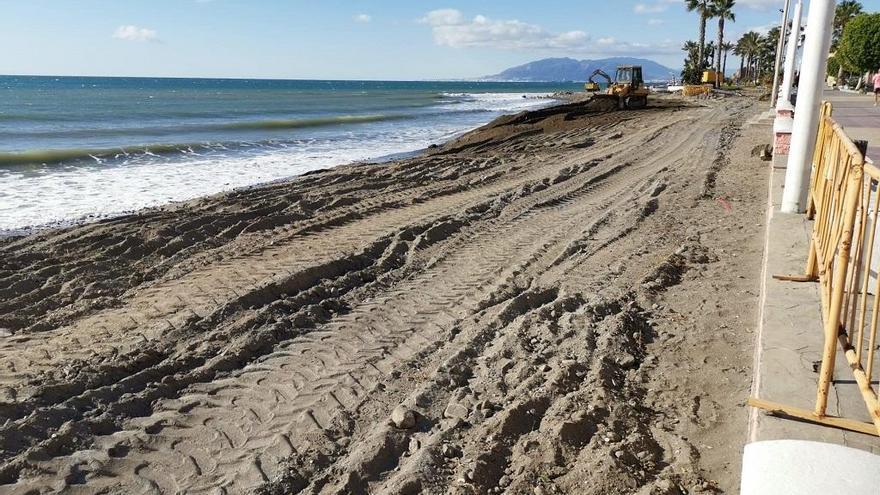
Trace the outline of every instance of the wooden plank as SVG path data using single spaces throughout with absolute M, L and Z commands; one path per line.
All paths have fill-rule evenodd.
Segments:
M 848 430 L 875 436 L 880 436 L 880 433 L 875 425 L 861 421 L 833 416 L 827 416 L 819 417 L 815 415 L 814 411 L 781 404 L 753 397 L 750 397 L 747 402 L 750 406 L 765 410 L 771 415 L 790 418 L 836 428 Z
M 777 274 L 772 276 L 773 279 L 782 281 L 801 282 L 818 282 L 819 278 L 805 275 L 783 275 Z

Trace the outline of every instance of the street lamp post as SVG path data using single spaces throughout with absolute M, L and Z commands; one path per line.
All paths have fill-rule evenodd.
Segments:
M 786 172 L 781 211 L 787 213 L 797 213 L 805 211 L 812 165 L 812 155 L 816 144 L 821 96 L 824 86 L 827 63 L 836 4 L 835 0 L 811 0 L 808 15 L 799 82 L 798 95 L 795 111 L 791 142 L 791 147 Z
M 782 59 L 782 53 L 784 49 L 785 38 L 785 34 L 788 18 L 788 13 L 791 0 L 785 0 L 784 8 L 782 10 L 782 19 L 780 32 L 777 44 L 776 56 L 774 68 L 774 75 L 772 91 L 770 102 L 771 109 L 775 107 L 777 101 L 778 93 L 780 67 Z
M 798 0 L 793 9 L 792 22 L 792 29 L 789 37 L 785 56 L 783 74 L 783 80 L 781 90 L 776 108 L 793 110 L 792 106 L 790 102 L 793 82 L 793 78 L 795 71 L 795 61 L 797 54 L 798 41 L 800 34 L 800 24 L 802 12 L 802 0 Z

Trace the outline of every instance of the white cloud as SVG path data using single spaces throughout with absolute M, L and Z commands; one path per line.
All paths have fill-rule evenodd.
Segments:
M 662 19 L 654 18 L 652 18 L 646 22 L 650 25 L 655 26 L 664 24 L 666 22 Z
M 124 25 L 118 27 L 114 32 L 112 36 L 113 38 L 122 40 L 143 42 L 152 41 L 159 41 L 159 39 L 156 31 L 151 29 L 140 27 L 133 25 Z
M 453 25 L 462 23 L 464 20 L 463 14 L 459 11 L 455 9 L 438 9 L 430 12 L 419 21 L 433 26 L 438 25 Z
M 435 44 L 456 48 L 490 48 L 508 50 L 547 50 L 567 54 L 606 56 L 625 55 L 642 56 L 664 54 L 677 54 L 680 50 L 680 43 L 664 42 L 657 44 L 633 43 L 618 40 L 612 37 L 601 37 L 593 41 L 587 33 L 577 30 L 560 33 L 552 33 L 537 25 L 517 20 L 498 20 L 479 15 L 469 19 L 458 9 L 439 9 L 428 13 L 418 21 L 430 26 Z M 676 2 L 681 0 L 662 0 L 668 2 Z
M 371 22 L 372 18 L 370 15 L 362 13 L 357 15 L 353 18 L 355 22 L 362 23 L 367 23 Z
M 429 12 L 419 21 L 431 26 L 434 40 L 437 45 L 459 48 L 479 47 L 507 49 L 544 49 L 563 48 L 576 49 L 586 47 L 590 37 L 583 31 L 570 31 L 557 34 L 547 32 L 539 26 L 516 20 L 497 20 L 488 18 L 482 15 L 476 15 L 472 20 L 466 20 L 462 12 L 455 9 L 440 9 Z

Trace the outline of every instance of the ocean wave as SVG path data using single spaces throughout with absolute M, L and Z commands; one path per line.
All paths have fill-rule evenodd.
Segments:
M 545 99 L 552 93 L 538 92 L 516 92 L 472 93 L 453 93 L 447 92 L 439 94 L 445 98 L 462 98 L 480 101 L 486 101 L 501 102 L 514 101 L 524 99 Z
M 160 144 L 119 148 L 89 149 L 78 148 L 62 149 L 31 150 L 22 152 L 0 153 L 0 167 L 11 167 L 55 164 L 72 161 L 90 160 L 99 164 L 109 159 L 115 159 L 137 155 L 150 155 L 155 156 L 173 153 L 194 154 L 219 147 L 210 143 L 195 143 L 191 144 Z
M 148 207 L 296 176 L 311 171 L 359 161 L 380 161 L 399 158 L 401 154 L 418 152 L 433 143 L 442 142 L 466 130 L 453 123 L 426 125 L 385 129 L 366 137 L 347 133 L 342 137 L 312 138 L 289 142 L 285 141 L 238 143 L 227 147 L 214 143 L 191 146 L 194 153 L 186 152 L 155 157 L 144 154 L 144 148 L 125 148 L 126 155 L 119 149 L 108 151 L 121 157 L 117 160 L 97 157 L 105 162 L 66 162 L 55 165 L 0 169 L 0 189 L 4 197 L 0 204 L 0 230 L 8 233 L 31 226 L 53 225 L 79 218 L 97 219 L 110 217 Z M 49 158 L 33 153 L 30 158 Z
M 222 138 L 209 141 L 174 143 L 161 143 L 100 148 L 69 148 L 43 149 L 9 152 L 0 152 L 0 169 L 10 169 L 14 168 L 86 162 L 99 165 L 109 162 L 118 163 L 128 162 L 137 157 L 158 157 L 176 154 L 197 156 L 201 154 L 239 150 L 287 148 L 292 145 L 296 147 L 301 140 L 273 139 L 246 140 L 237 139 L 223 140 Z M 349 123 L 367 123 L 413 118 L 417 116 L 395 115 L 372 115 L 368 116 L 343 116 L 308 119 L 273 120 L 241 122 L 218 125 L 214 129 L 252 129 L 256 130 L 289 129 L 338 125 Z M 145 134 L 141 128 L 135 135 Z M 171 134 L 180 134 L 180 130 Z
M 47 165 L 72 164 L 81 164 L 85 162 L 96 165 L 109 163 L 127 163 L 137 158 L 146 157 L 157 158 L 174 154 L 196 156 L 221 152 L 242 151 L 260 149 L 276 149 L 302 145 L 302 140 L 271 139 L 243 140 L 239 139 L 176 143 L 161 143 L 100 148 L 70 148 L 44 149 L 10 152 L 0 152 L 0 170 Z M 292 129 L 306 127 L 330 126 L 347 123 L 362 123 L 395 120 L 415 117 L 400 115 L 375 115 L 373 116 L 345 116 L 310 119 L 270 120 L 224 124 L 218 127 L 225 129 Z M 136 134 L 143 134 L 142 130 Z
M 248 139 L 249 134 L 236 134 L 235 132 L 277 131 L 406 120 L 432 121 L 433 117 L 484 113 L 514 112 L 534 108 L 548 103 L 543 93 L 440 93 L 443 99 L 431 109 L 411 114 L 395 113 L 360 115 L 343 115 L 286 119 L 261 119 L 149 127 L 73 129 L 22 132 L 21 136 L 33 139 L 56 137 L 67 139 L 81 137 L 131 136 L 142 143 L 156 140 L 155 144 L 120 144 L 120 146 L 66 148 L 59 146 L 55 148 L 0 152 L 0 168 L 8 168 L 75 163 L 80 164 L 84 162 L 99 165 L 107 163 L 126 163 L 137 157 L 150 156 L 157 157 L 175 154 L 196 155 L 234 149 L 243 150 L 258 148 L 285 148 L 306 136 L 277 136 L 255 134 L 253 139 Z M 164 136 L 178 136 L 179 142 L 165 142 Z M 0 136 L 18 135 L 15 131 L 9 132 L 0 131 Z M 480 124 L 471 117 L 469 126 Z
M 401 120 L 413 118 L 412 115 L 395 114 L 391 115 L 350 115 L 303 119 L 282 119 L 255 121 L 236 122 L 217 126 L 223 129 L 289 129 L 328 126 L 353 123 L 366 123 L 397 120 Z
M 459 111 L 482 111 L 511 112 L 524 110 L 546 104 L 549 93 L 443 93 L 443 100 L 440 106 Z
M 345 115 L 309 118 L 289 119 L 246 120 L 221 123 L 169 125 L 160 126 L 142 127 L 90 128 L 66 129 L 59 129 L 44 131 L 22 130 L 0 130 L 0 136 L 38 138 L 58 138 L 108 136 L 157 136 L 187 133 L 199 133 L 216 131 L 247 130 L 276 130 L 310 128 L 349 124 L 367 123 L 411 119 L 416 115 L 394 114 L 378 115 Z

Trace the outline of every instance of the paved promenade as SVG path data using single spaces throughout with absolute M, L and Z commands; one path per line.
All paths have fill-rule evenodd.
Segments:
M 855 140 L 867 140 L 869 144 L 868 155 L 875 163 L 880 163 L 880 107 L 873 107 L 873 94 L 862 95 L 855 93 L 849 93 L 837 91 L 826 91 L 825 98 L 833 103 L 833 117 L 839 124 L 845 128 L 848 135 Z
M 776 274 L 803 274 L 812 224 L 802 215 L 783 214 L 779 211 L 785 174 L 786 157 L 775 157 L 768 199 L 768 230 L 763 277 L 761 313 L 759 317 L 753 395 L 763 399 L 811 410 L 815 403 L 818 374 L 813 370 L 820 360 L 823 339 L 818 284 L 780 281 L 771 277 Z M 762 411 L 752 409 L 749 427 L 749 441 L 788 439 L 819 441 L 849 446 L 880 454 L 880 441 L 877 437 L 769 416 Z M 873 107 L 873 96 L 828 91 L 825 97 L 834 103 L 833 115 L 853 139 L 869 140 L 869 157 L 880 164 L 880 107 Z M 830 414 L 869 422 L 870 418 L 842 353 L 838 353 L 838 360 L 828 410 Z M 766 126 L 769 143 L 773 119 L 765 118 L 755 121 L 753 125 Z

